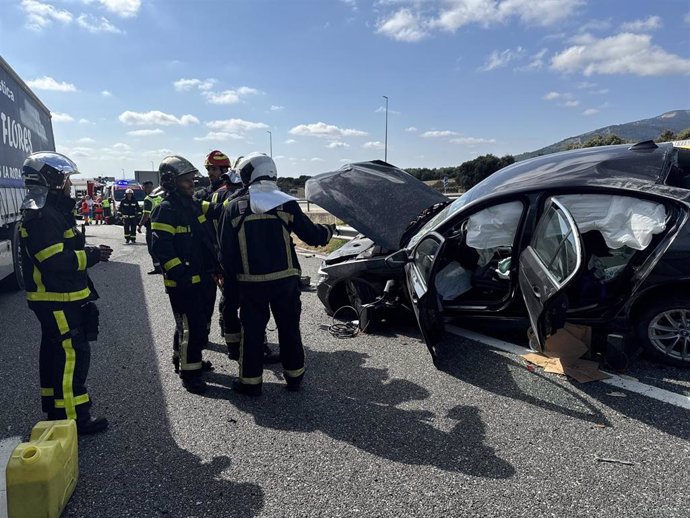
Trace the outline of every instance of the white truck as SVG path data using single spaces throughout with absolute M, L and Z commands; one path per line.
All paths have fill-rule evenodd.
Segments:
M 6 289 L 16 289 L 22 285 L 19 249 L 19 221 L 21 216 L 20 209 L 25 193 L 24 183 L 21 177 L 22 164 L 27 155 L 36 151 L 55 151 L 55 145 L 50 112 L 8 64 L 4 59 L 0 57 L 0 209 L 0 287 Z

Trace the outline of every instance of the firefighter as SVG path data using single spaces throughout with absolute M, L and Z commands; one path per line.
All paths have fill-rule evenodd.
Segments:
M 71 184 L 69 176 L 78 173 L 77 166 L 66 156 L 52 152 L 39 152 L 28 155 L 21 172 L 27 188 L 27 194 L 22 204 L 22 218 L 20 229 L 23 273 L 28 303 L 40 322 L 42 334 L 39 359 L 42 407 L 49 420 L 72 419 L 76 421 L 78 433 L 83 435 L 103 431 L 109 424 L 105 418 L 91 418 L 91 398 L 86 387 L 86 383 L 90 360 L 90 341 L 97 339 L 98 325 L 98 311 L 94 302 L 99 297 L 86 271 L 98 262 L 109 260 L 112 250 L 103 244 L 99 247 L 85 246 L 85 238 L 78 229 L 72 212 L 75 202 L 70 196 Z
M 315 224 L 303 213 L 294 198 L 280 191 L 276 186 L 277 172 L 273 160 L 265 154 L 253 153 L 240 160 L 237 170 L 247 188 L 246 192 L 228 202 L 221 219 L 221 246 L 226 288 L 232 283 L 238 290 L 242 331 L 239 356 L 239 379 L 233 381 L 233 389 L 241 394 L 259 396 L 262 390 L 262 354 L 265 329 L 272 310 L 278 330 L 281 360 L 288 390 L 297 392 L 304 374 L 304 355 L 299 326 L 301 310 L 299 282 L 301 271 L 291 236 L 292 232 L 308 244 L 318 246 L 327 244 L 334 232 L 336 226 Z
M 119 205 L 119 211 L 124 223 L 124 230 L 125 244 L 134 243 L 136 242 L 136 219 L 139 211 L 139 207 L 138 203 L 134 197 L 134 191 L 130 188 L 125 189 L 125 196 Z
M 152 251 L 163 267 L 165 287 L 169 297 L 176 323 L 173 350 L 173 363 L 179 366 L 183 386 L 191 393 L 203 393 L 208 388 L 202 377 L 202 351 L 208 343 L 206 298 L 213 280 L 210 272 L 215 271 L 217 261 L 212 232 L 205 223 L 211 204 L 194 200 L 194 178 L 198 171 L 189 161 L 179 156 L 168 156 L 160 163 L 161 185 L 168 195 L 152 212 Z
M 152 259 L 153 265 L 153 270 L 146 273 L 150 275 L 163 273 L 160 264 L 152 252 L 151 246 L 152 242 L 152 235 L 150 219 L 151 219 L 151 214 L 154 208 L 159 205 L 162 200 L 161 195 L 152 195 L 153 187 L 153 182 L 147 181 L 142 184 L 142 186 L 146 195 L 144 202 L 143 212 L 136 231 L 141 234 L 141 227 L 145 225 L 146 233 L 146 241 L 149 253 Z
M 104 216 L 104 220 L 105 224 L 109 224 L 112 222 L 110 221 L 111 215 L 111 203 L 110 199 L 106 196 L 106 197 L 102 199 L 103 212 Z

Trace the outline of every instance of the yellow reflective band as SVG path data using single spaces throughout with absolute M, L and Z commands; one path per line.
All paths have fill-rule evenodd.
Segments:
M 156 222 L 152 222 L 151 226 L 152 230 L 157 230 L 166 232 L 171 234 L 175 234 L 176 233 L 176 229 L 172 226 L 167 224 Z
M 35 258 L 40 262 L 42 262 L 47 259 L 57 254 L 62 252 L 64 249 L 64 243 L 58 243 L 47 247 L 35 254 Z
M 192 281 L 191 279 L 192 284 L 200 283 L 201 281 L 201 279 L 199 275 L 195 275 L 193 276 L 192 277 Z
M 163 266 L 163 268 L 167 271 L 177 266 L 182 264 L 182 261 L 178 258 L 180 257 L 176 257 L 166 262 Z
M 212 196 L 211 200 L 213 203 L 217 203 L 220 195 L 220 193 L 216 192 L 212 194 Z
M 86 252 L 83 250 L 76 250 L 75 253 L 78 263 L 78 271 L 82 271 L 86 269 L 87 267 L 87 259 Z
M 151 211 L 149 210 L 143 210 L 143 214 L 146 214 L 147 215 L 151 213 Z
M 304 366 L 303 368 L 298 369 L 294 370 L 284 370 L 284 375 L 287 377 L 296 378 L 304 374 L 305 370 Z
M 206 218 L 205 215 L 201 215 L 197 218 L 199 222 L 203 224 L 204 223 L 206 222 Z
M 164 286 L 169 287 L 176 287 L 177 285 L 177 283 L 175 281 L 166 279 L 164 281 Z
M 42 276 L 40 271 L 37 266 L 34 265 L 32 278 L 36 286 L 36 289 L 38 293 L 42 293 L 46 291 L 44 284 L 42 282 Z
M 194 363 L 188 363 L 187 362 L 185 370 L 184 368 L 183 370 L 191 371 L 189 370 L 198 370 L 202 369 L 202 362 L 198 362 Z
M 70 228 L 63 233 L 63 236 L 66 238 L 72 238 L 76 236 L 76 234 L 74 230 Z
M 188 226 L 179 226 L 175 228 L 176 233 L 187 233 L 191 232 L 191 228 Z
M 63 293 L 40 291 L 41 286 L 44 291 L 45 287 L 41 284 L 38 292 L 27 292 L 27 300 L 35 302 L 72 302 L 82 300 L 88 297 L 91 293 L 88 287 L 80 291 Z
M 73 346 L 71 336 L 62 340 L 62 345 L 65 356 L 65 361 L 62 382 L 62 388 L 65 410 L 67 419 L 76 419 L 76 414 L 73 390 L 73 381 L 76 356 Z M 64 311 L 54 311 L 53 314 L 60 332 L 64 336 L 68 334 L 70 330 Z
M 237 273 L 237 280 L 243 282 L 264 282 L 282 279 L 293 276 L 301 276 L 301 270 L 294 268 L 288 268 L 288 269 L 267 274 L 247 274 Z
M 182 370 L 187 370 L 188 366 L 187 357 L 188 353 L 189 335 L 189 325 L 187 316 L 184 313 L 182 316 L 182 332 L 179 338 L 179 346 L 180 368 Z
M 25 228 L 24 227 L 20 227 L 20 236 L 26 238 L 29 236 L 29 235 Z
M 201 208 L 204 215 L 207 213 L 210 207 L 210 202 L 206 201 L 202 201 L 201 204 Z
M 54 389 L 52 388 L 43 388 L 42 386 L 41 391 L 41 396 L 44 397 L 50 397 L 54 396 Z
M 262 383 L 262 377 L 260 376 L 258 377 L 254 377 L 250 378 L 242 377 L 239 378 L 241 383 L 243 384 L 252 385 L 257 385 Z
M 81 395 L 80 395 L 73 398 L 74 405 L 77 406 L 81 404 L 84 404 L 90 401 L 90 396 L 86 393 Z M 54 405 L 55 403 L 55 408 L 65 408 L 65 399 L 56 399 Z
M 245 229 L 244 225 L 241 225 L 238 232 L 238 241 L 242 263 L 243 272 L 249 275 L 249 262 L 246 237 Z

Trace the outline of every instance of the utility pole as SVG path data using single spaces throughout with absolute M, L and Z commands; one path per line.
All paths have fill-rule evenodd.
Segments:
M 388 108 L 389 100 L 388 96 L 383 95 L 385 96 L 381 96 L 386 99 L 385 116 L 385 131 L 384 152 L 384 161 L 387 162 L 387 146 L 388 114 Z
M 126 178 L 125 177 L 125 172 L 124 168 L 121 168 L 122 174 L 122 179 Z
M 272 157 L 272 132 L 268 130 L 267 131 L 268 135 L 269 133 L 269 156 Z

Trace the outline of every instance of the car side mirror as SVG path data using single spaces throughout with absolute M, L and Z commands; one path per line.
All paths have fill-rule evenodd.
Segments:
M 385 261 L 386 265 L 390 268 L 398 268 L 403 266 L 410 261 L 406 250 L 402 249 L 386 257 Z

